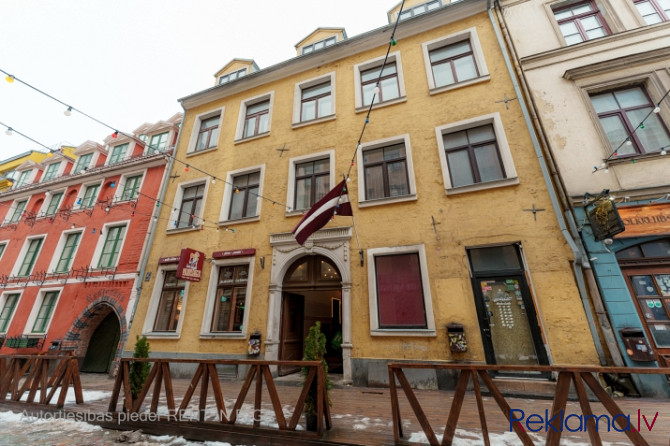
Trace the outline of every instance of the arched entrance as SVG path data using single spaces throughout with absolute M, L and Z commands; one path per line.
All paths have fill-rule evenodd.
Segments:
M 117 316 L 111 309 L 106 317 L 101 321 L 91 336 L 81 367 L 81 372 L 98 373 L 107 373 L 114 358 L 118 345 L 120 337 L 120 325 Z
M 337 267 L 332 260 L 322 255 L 306 255 L 296 260 L 288 268 L 282 284 L 279 348 L 279 360 L 301 360 L 303 353 L 303 341 L 308 331 L 317 321 L 321 323 L 321 330 L 326 336 L 326 359 L 330 373 L 342 373 L 342 277 Z M 278 371 L 279 375 L 285 375 L 299 371 L 299 367 L 280 367 Z

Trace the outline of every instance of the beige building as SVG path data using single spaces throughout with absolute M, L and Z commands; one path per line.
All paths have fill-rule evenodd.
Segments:
M 303 334 L 318 320 L 328 338 L 329 370 L 360 386 L 387 383 L 386 363 L 390 360 L 459 361 L 505 364 L 597 364 L 599 360 L 583 303 L 589 300 L 572 271 L 576 250 L 568 233 L 540 150 L 515 92 L 513 70 L 504 62 L 504 46 L 485 1 L 467 0 L 452 4 L 407 2 L 396 29 L 399 5 L 390 10 L 388 26 L 349 38 L 342 28 L 319 28 L 298 43 L 296 58 L 262 69 L 248 59 L 235 59 L 216 74 L 215 86 L 181 99 L 185 113 L 172 171 L 151 250 L 130 337 L 147 335 L 155 357 L 249 358 L 251 338 L 261 338 L 260 357 L 267 359 L 301 359 Z M 355 217 L 337 216 L 300 246 L 291 233 L 307 209 L 344 178 Z M 206 257 L 199 282 L 177 278 L 182 248 L 191 248 L 194 261 L 200 253 Z M 466 339 L 449 344 L 447 324 L 461 324 Z M 412 377 L 430 387 L 446 383 L 432 372 Z

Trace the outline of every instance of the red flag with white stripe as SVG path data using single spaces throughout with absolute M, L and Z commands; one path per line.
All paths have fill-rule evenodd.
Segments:
M 297 242 L 302 246 L 309 236 L 327 224 L 333 215 L 338 215 L 353 216 L 352 209 L 349 200 L 345 180 L 343 180 L 316 203 L 309 210 L 302 218 L 292 232 Z

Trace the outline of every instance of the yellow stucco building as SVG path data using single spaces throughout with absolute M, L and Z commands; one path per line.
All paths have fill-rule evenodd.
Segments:
M 303 334 L 318 320 L 328 339 L 330 369 L 357 385 L 383 384 L 389 379 L 385 364 L 391 359 L 426 361 L 468 361 L 507 364 L 597 364 L 599 360 L 583 302 L 587 297 L 575 279 L 571 263 L 576 258 L 543 158 L 518 95 L 485 0 L 466 0 L 455 3 L 407 1 L 391 42 L 399 5 L 389 11 L 389 26 L 349 38 L 342 28 L 319 28 L 297 45 L 298 57 L 260 70 L 252 60 L 236 59 L 216 73 L 215 86 L 181 99 L 185 113 L 171 174 L 162 201 L 129 339 L 146 334 L 155 357 L 301 359 Z M 336 216 L 301 247 L 290 233 L 311 206 L 344 178 L 354 217 Z M 206 256 L 199 282 L 176 278 L 180 252 L 188 247 Z M 466 340 L 450 344 L 446 326 L 462 327 Z M 412 377 L 426 385 L 438 385 L 438 377 L 431 373 Z M 260 356 L 249 356 L 251 337 L 261 339 Z

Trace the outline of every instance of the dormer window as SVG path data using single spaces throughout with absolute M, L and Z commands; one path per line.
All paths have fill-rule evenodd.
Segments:
M 151 154 L 165 151 L 167 144 L 168 136 L 169 132 L 166 132 L 151 136 L 149 146 L 147 149 L 147 154 Z
M 44 173 L 42 177 L 42 182 L 47 181 L 53 179 L 56 175 L 61 164 L 61 162 L 50 164 L 46 167 L 46 168 Z
M 129 143 L 127 143 L 111 148 L 111 154 L 109 159 L 108 164 L 115 164 L 120 162 L 124 160 L 128 151 Z
M 303 54 L 308 54 L 320 50 L 324 48 L 335 44 L 337 40 L 336 41 L 336 36 L 332 36 L 325 39 L 316 42 L 312 44 L 303 46 L 301 52 Z
M 14 187 L 17 188 L 21 187 L 27 184 L 29 176 L 30 176 L 31 172 L 31 170 L 26 170 L 21 172 L 20 173 L 15 183 Z
M 247 72 L 247 68 L 245 66 L 245 68 L 220 76 L 218 82 L 219 85 L 227 83 L 240 78 L 246 76 Z
M 402 20 L 410 18 L 438 8 L 443 5 L 447 3 L 443 0 L 432 0 L 402 11 L 398 20 Z
M 88 153 L 79 156 L 73 171 L 74 174 L 79 173 L 88 169 L 90 165 L 93 155 L 93 153 Z

